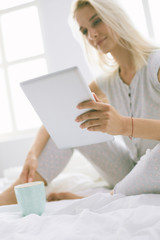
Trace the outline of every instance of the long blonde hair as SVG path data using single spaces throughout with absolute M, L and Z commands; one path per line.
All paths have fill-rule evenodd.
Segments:
M 145 40 L 141 35 L 134 27 L 131 21 L 123 9 L 119 6 L 115 0 L 77 0 L 72 3 L 71 13 L 70 24 L 73 31 L 75 34 L 75 26 L 78 30 L 78 23 L 76 22 L 75 15 L 78 10 L 86 6 L 90 6 L 94 8 L 102 20 L 106 25 L 112 29 L 112 33 L 115 40 L 118 44 L 127 49 L 131 52 L 133 57 L 136 70 L 140 69 L 144 65 L 147 63 L 147 59 L 150 53 L 160 48 L 156 46 L 150 41 Z M 117 62 L 108 54 L 104 54 L 96 49 L 90 45 L 85 37 L 80 33 L 82 37 L 84 47 L 88 60 L 91 65 L 97 65 L 101 68 L 106 71 L 112 72 L 116 70 L 118 66 Z M 80 40 L 79 37 L 78 35 L 78 40 Z

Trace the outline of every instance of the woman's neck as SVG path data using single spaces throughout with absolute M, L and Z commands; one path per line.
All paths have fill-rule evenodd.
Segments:
M 117 48 L 112 51 L 111 54 L 117 63 L 118 63 L 119 67 L 119 72 L 120 76 L 124 83 L 126 83 L 128 85 L 130 84 L 136 72 L 135 63 L 134 65 L 133 55 L 128 50 L 123 48 L 119 46 L 117 46 Z

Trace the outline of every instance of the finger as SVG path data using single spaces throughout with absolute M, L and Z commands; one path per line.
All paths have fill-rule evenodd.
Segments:
M 21 176 L 20 176 L 23 182 L 26 183 L 28 180 L 28 168 L 24 168 L 22 171 Z
M 98 125 L 96 126 L 88 127 L 87 130 L 90 131 L 94 131 L 101 132 L 105 133 L 106 132 L 104 127 L 102 125 Z
M 108 119 L 109 117 L 109 115 L 107 111 L 100 111 L 92 110 L 94 111 L 89 111 L 82 114 L 78 116 L 75 120 L 77 122 L 79 122 L 92 119 Z
M 99 119 L 95 119 L 93 120 L 89 120 L 84 122 L 79 126 L 83 129 L 86 128 L 95 127 L 93 126 L 98 126 L 102 125 L 102 121 Z
M 80 109 L 92 109 L 96 110 L 109 111 L 110 107 L 110 105 L 102 102 L 88 101 L 84 101 L 86 102 L 83 102 L 77 105 L 77 108 Z
M 33 169 L 29 171 L 28 178 L 28 182 L 32 182 L 34 178 L 35 173 L 35 169 L 34 171 Z
M 94 126 L 100 125 L 101 126 L 102 125 L 104 129 L 107 125 L 108 123 L 108 119 L 110 118 L 100 118 L 98 119 L 90 119 L 85 121 L 81 123 L 80 127 L 83 129 L 84 128 L 88 128 Z
M 94 92 L 92 92 L 94 98 L 96 102 L 102 102 L 100 100 Z

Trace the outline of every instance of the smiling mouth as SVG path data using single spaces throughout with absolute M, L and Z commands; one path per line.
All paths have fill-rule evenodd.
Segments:
M 102 42 L 108 38 L 106 37 L 104 38 L 98 42 L 97 41 L 97 45 L 102 45 L 100 44 L 104 43 Z

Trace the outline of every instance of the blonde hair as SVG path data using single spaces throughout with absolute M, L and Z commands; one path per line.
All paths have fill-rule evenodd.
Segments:
M 123 9 L 119 6 L 115 0 L 77 0 L 73 2 L 71 12 L 72 22 L 70 18 L 71 27 L 74 32 L 74 27 L 78 28 L 78 23 L 76 23 L 75 15 L 78 10 L 84 7 L 89 6 L 93 7 L 99 16 L 106 25 L 111 28 L 113 36 L 116 42 L 124 48 L 129 50 L 132 54 L 136 70 L 140 69 L 144 65 L 147 63 L 147 60 L 150 53 L 160 48 L 149 41 L 145 40 L 141 35 L 134 27 L 131 21 Z M 112 72 L 116 70 L 118 66 L 117 62 L 108 54 L 104 54 L 93 47 L 89 44 L 85 36 L 81 33 L 83 41 L 83 45 L 89 62 L 93 65 L 99 65 L 99 67 L 106 71 Z M 79 37 L 78 35 L 78 40 L 80 40 Z

